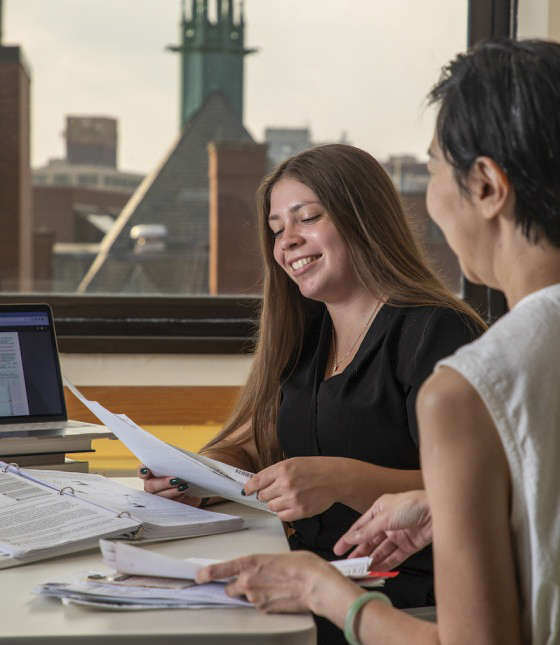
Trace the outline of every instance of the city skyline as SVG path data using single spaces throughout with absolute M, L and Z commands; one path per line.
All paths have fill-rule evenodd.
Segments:
M 288 0 L 278 3 L 262 0 L 245 0 L 246 46 L 260 51 L 245 58 L 245 125 L 256 140 L 263 141 L 265 127 L 309 127 L 314 141 L 346 139 L 382 159 L 393 154 L 414 154 L 424 159 L 433 126 L 433 115 L 422 102 L 444 63 L 465 47 L 467 0 L 426 0 L 421 6 L 411 0 L 400 0 L 397 7 L 380 0 L 354 0 L 350 3 Z M 20 44 L 30 65 L 32 78 L 32 161 L 34 168 L 64 155 L 63 131 L 66 115 L 103 115 L 119 119 L 119 168 L 148 173 L 174 143 L 179 131 L 179 58 L 164 49 L 179 42 L 180 0 L 50 0 L 4 0 L 4 45 Z

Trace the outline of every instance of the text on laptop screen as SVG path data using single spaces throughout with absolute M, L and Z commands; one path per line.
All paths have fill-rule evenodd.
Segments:
M 42 419 L 58 420 L 66 417 L 62 392 L 56 343 L 52 322 L 47 311 L 0 311 L 0 423 L 16 418 L 26 418 L 32 421 Z

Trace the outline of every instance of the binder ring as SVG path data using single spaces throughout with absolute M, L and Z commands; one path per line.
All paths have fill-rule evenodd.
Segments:
M 19 470 L 19 465 L 15 462 L 9 462 L 11 463 L 7 463 L 5 467 L 2 470 L 2 472 L 6 473 L 8 470 L 10 466 L 15 468 Z
M 127 511 L 122 511 L 116 515 L 118 516 L 116 517 L 120 518 L 126 516 L 130 518 L 132 517 L 130 513 Z
M 74 489 L 70 486 L 66 486 L 61 489 L 60 489 L 58 493 L 59 495 L 63 495 L 65 491 L 70 491 L 72 495 L 75 493 Z

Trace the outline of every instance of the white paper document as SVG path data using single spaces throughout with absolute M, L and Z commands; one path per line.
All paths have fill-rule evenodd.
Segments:
M 57 490 L 71 490 L 74 497 L 105 508 L 111 508 L 117 513 L 127 513 L 142 525 L 141 538 L 146 539 L 157 539 L 169 537 L 186 537 L 198 535 L 211 534 L 244 528 L 244 521 L 240 517 L 189 506 L 121 484 L 101 475 L 88 473 L 75 473 L 63 471 L 23 470 L 20 471 L 30 478 L 37 477 L 40 482 L 47 483 Z
M 65 379 L 65 384 L 69 389 L 105 426 L 109 428 L 155 476 L 175 476 L 183 479 L 189 483 L 189 494 L 196 496 L 218 496 L 271 512 L 266 504 L 258 500 L 255 495 L 243 496 L 241 491 L 245 483 L 251 478 L 253 474 L 201 455 L 177 448 L 162 441 L 137 425 L 125 415 L 112 413 L 96 402 L 87 400 L 78 389 Z
M 118 517 L 113 510 L 96 507 L 88 507 L 68 494 L 61 494 L 9 472 L 2 472 L 0 478 L 0 567 L 4 559 L 21 558 L 40 559 L 44 551 L 54 555 L 84 548 L 83 544 L 88 544 L 102 536 L 122 535 L 138 527 L 138 522 L 128 517 Z
M 107 572 L 79 572 L 59 580 L 47 582 L 35 589 L 35 593 L 57 597 L 66 602 L 76 603 L 100 608 L 125 610 L 138 609 L 186 608 L 253 606 L 244 598 L 231 598 L 224 593 L 226 580 L 198 585 L 194 580 L 197 572 L 204 567 L 220 561 L 200 558 L 178 559 L 136 546 L 132 546 L 115 540 L 99 540 L 104 561 L 111 569 Z M 371 559 L 364 557 L 330 563 L 346 576 L 360 579 L 367 574 Z M 375 580 L 375 586 L 381 586 L 384 580 Z
M 342 559 L 343 560 L 332 561 L 331 564 L 341 573 L 346 577 L 355 578 L 362 578 L 368 575 L 370 565 L 372 561 L 372 557 L 364 556 L 365 557 Z
M 196 558 L 177 559 L 144 549 L 139 548 L 120 542 L 108 540 L 100 540 L 100 546 L 104 562 L 117 572 L 139 575 L 194 580 L 197 572 L 206 566 L 221 561 L 217 560 Z
M 61 471 L 26 470 L 0 461 L 0 569 L 63 554 L 97 547 L 100 538 L 109 537 L 132 540 L 180 538 L 212 534 L 241 529 L 244 525 L 243 518 L 184 505 L 134 489 L 99 475 Z
M 106 540 L 102 539 L 99 543 L 105 564 L 118 572 L 146 576 L 162 576 L 167 578 L 188 579 L 194 580 L 197 572 L 208 565 L 223 561 L 224 560 L 195 558 L 179 559 L 113 540 Z M 351 558 L 330 562 L 334 567 L 346 577 L 361 579 L 368 575 L 371 558 L 367 557 Z
M 60 598 L 66 604 L 70 603 L 115 610 L 187 608 L 191 609 L 229 607 L 252 607 L 251 603 L 241 598 L 230 598 L 225 592 L 225 585 L 221 583 L 211 583 L 199 585 L 191 581 L 162 578 L 145 577 L 109 572 L 95 571 L 97 572 L 80 572 L 41 585 L 34 589 L 34 593 Z

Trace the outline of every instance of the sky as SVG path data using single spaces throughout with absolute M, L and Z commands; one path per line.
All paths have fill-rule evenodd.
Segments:
M 315 143 L 344 139 L 383 160 L 393 154 L 413 154 L 424 160 L 433 130 L 434 113 L 423 100 L 445 64 L 466 46 L 467 0 L 245 0 L 245 45 L 259 50 L 245 58 L 244 124 L 257 141 L 263 141 L 265 127 L 308 127 Z M 177 139 L 179 123 L 179 55 L 165 50 L 166 46 L 178 44 L 181 0 L 3 0 L 3 45 L 21 45 L 32 73 L 32 167 L 44 165 L 49 159 L 65 157 L 63 133 L 67 114 L 117 117 L 119 132 L 118 165 L 121 170 L 149 172 Z

